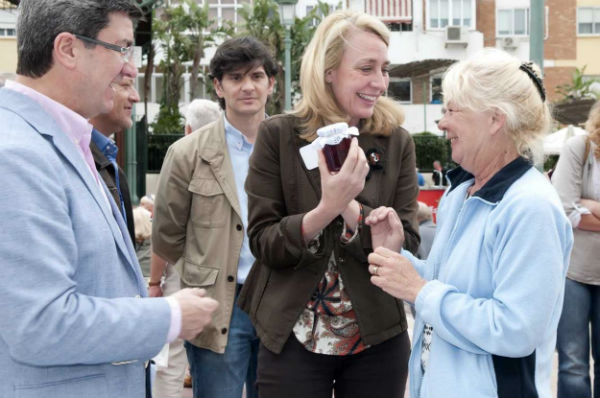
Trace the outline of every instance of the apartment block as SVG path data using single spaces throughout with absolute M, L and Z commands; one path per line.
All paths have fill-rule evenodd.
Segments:
M 16 32 L 16 24 L 17 14 L 15 6 L 7 1 L 3 0 L 0 0 L 0 55 L 0 81 L 3 81 L 6 76 L 11 76 L 16 71 L 17 57 Z

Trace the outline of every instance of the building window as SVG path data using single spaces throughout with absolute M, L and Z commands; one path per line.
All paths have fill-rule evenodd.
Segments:
M 529 35 L 529 9 L 525 8 L 517 8 L 513 9 L 499 9 L 497 12 L 497 36 L 508 36 L 519 35 L 524 36 Z
M 390 31 L 395 32 L 412 31 L 412 22 L 390 22 L 385 24 L 387 25 L 387 26 Z
M 578 24 L 577 22 L 578 35 L 596 35 L 600 34 L 600 7 L 579 7 L 577 10 L 577 16 Z
M 442 76 L 432 76 L 430 80 L 430 104 L 443 104 L 442 83 Z
M 440 29 L 450 25 L 453 26 L 462 26 L 470 28 L 474 28 L 474 0 L 428 0 L 427 4 L 428 6 L 428 16 L 429 28 L 434 29 Z
M 242 8 L 243 4 L 249 2 L 249 0 L 203 0 L 202 5 L 206 1 L 209 3 L 209 18 L 215 20 L 218 27 L 223 26 L 223 21 L 230 21 L 236 29 L 239 21 L 238 10 Z
M 16 35 L 16 30 L 12 28 L 0 28 L 0 37 L 15 37 Z
M 391 78 L 389 83 L 387 95 L 397 101 L 404 103 L 412 103 L 412 85 L 410 79 Z

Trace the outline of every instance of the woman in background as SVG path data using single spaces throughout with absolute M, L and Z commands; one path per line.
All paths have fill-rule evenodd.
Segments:
M 558 329 L 557 348 L 559 357 L 558 396 L 562 398 L 577 397 L 600 397 L 600 102 L 596 102 L 590 111 L 586 126 L 589 136 L 574 136 L 568 140 L 562 150 L 555 170 L 552 176 L 552 182 L 559 194 L 565 211 L 573 227 L 574 243 L 565 285 L 565 299 Z M 594 361 L 594 384 L 592 389 L 590 378 L 590 339 L 592 357 Z

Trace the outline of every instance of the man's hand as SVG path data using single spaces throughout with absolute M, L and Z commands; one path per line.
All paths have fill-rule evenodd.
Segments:
M 181 308 L 182 322 L 181 331 L 179 337 L 185 340 L 192 340 L 211 322 L 212 314 L 219 305 L 217 301 L 211 298 L 205 296 L 206 293 L 204 289 L 192 288 L 185 288 L 170 296 L 176 299 Z
M 150 297 L 161 297 L 163 296 L 163 292 L 161 286 L 159 285 L 155 285 L 153 286 L 149 286 L 148 289 L 148 293 Z
M 400 252 L 405 239 L 403 227 L 400 219 L 394 209 L 390 207 L 383 207 L 383 206 L 373 210 L 365 220 L 365 224 L 370 226 L 371 234 L 372 246 L 374 250 L 380 247 L 384 247 L 393 251 Z

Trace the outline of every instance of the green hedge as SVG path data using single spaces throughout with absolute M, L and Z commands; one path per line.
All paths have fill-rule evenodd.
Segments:
M 417 166 L 421 172 L 428 172 L 432 171 L 432 165 L 434 160 L 439 160 L 444 167 L 454 167 L 455 165 L 451 160 L 450 153 L 451 155 L 449 141 L 444 138 L 428 132 L 423 132 L 412 135 L 415 145 Z M 150 134 L 148 137 L 148 172 L 159 172 L 168 147 L 183 136 L 179 134 Z
M 421 172 L 429 172 L 433 169 L 432 165 L 435 160 L 439 160 L 444 168 L 453 167 L 456 165 L 451 161 L 451 153 L 449 141 L 446 138 L 438 136 L 429 132 L 423 132 L 411 135 L 415 144 L 416 158 L 416 162 L 417 166 Z

